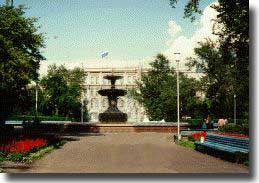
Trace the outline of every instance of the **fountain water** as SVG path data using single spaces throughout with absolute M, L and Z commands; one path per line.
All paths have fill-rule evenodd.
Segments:
M 120 111 L 117 107 L 117 105 L 118 97 L 123 96 L 124 96 L 127 94 L 126 90 L 120 89 L 116 89 L 115 86 L 115 81 L 122 78 L 122 76 L 110 75 L 106 75 L 108 76 L 104 76 L 104 79 L 110 80 L 111 84 L 111 88 L 109 89 L 102 89 L 98 91 L 99 94 L 103 96 L 107 96 L 108 97 L 109 105 L 108 109 L 104 112 L 99 114 L 99 121 L 102 123 L 125 123 L 127 120 L 127 114 Z

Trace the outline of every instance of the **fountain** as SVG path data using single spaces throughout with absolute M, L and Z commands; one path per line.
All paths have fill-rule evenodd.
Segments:
M 124 96 L 127 94 L 126 90 L 121 89 L 117 89 L 115 88 L 115 84 L 116 80 L 123 78 L 122 76 L 110 75 L 106 75 L 108 76 L 104 76 L 104 79 L 110 80 L 111 84 L 111 88 L 109 89 L 102 89 L 98 91 L 99 94 L 103 96 L 107 96 L 108 97 L 109 105 L 108 109 L 104 112 L 99 114 L 99 121 L 102 123 L 125 123 L 127 120 L 127 114 L 122 112 L 117 108 L 117 103 L 119 95 L 120 96 Z

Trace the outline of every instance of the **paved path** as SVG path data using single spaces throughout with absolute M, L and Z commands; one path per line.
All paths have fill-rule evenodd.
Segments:
M 224 161 L 220 159 L 191 150 L 174 144 L 169 134 L 155 133 L 119 133 L 117 134 L 91 135 L 81 136 L 79 141 L 71 141 L 65 144 L 62 148 L 47 155 L 34 163 L 31 169 L 27 170 L 29 172 L 44 172 L 48 173 L 52 172 L 77 173 L 115 173 L 119 172 L 124 173 L 196 173 L 227 173 L 232 172 L 236 173 L 243 172 L 248 172 L 248 169 L 242 165 Z

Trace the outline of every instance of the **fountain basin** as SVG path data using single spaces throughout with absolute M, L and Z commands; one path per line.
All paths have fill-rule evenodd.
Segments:
M 113 80 L 115 81 L 124 77 L 120 76 L 112 75 L 107 75 L 103 77 L 104 79 Z
M 119 89 L 115 89 L 111 88 L 113 89 L 102 89 L 98 91 L 99 94 L 103 96 L 125 96 L 127 92 L 125 90 Z
M 101 113 L 99 115 L 99 121 L 102 123 L 125 123 L 127 120 L 127 115 L 126 113 L 118 112 L 109 112 L 111 111 L 107 112 Z

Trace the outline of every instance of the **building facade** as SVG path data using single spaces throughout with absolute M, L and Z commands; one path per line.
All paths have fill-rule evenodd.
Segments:
M 109 81 L 103 78 L 106 75 L 110 75 L 112 74 L 122 76 L 124 77 L 121 79 L 116 81 L 116 88 L 123 89 L 127 90 L 127 96 L 119 97 L 118 102 L 118 107 L 122 112 L 127 113 L 128 117 L 128 122 L 135 122 L 139 123 L 147 120 L 143 106 L 138 102 L 131 96 L 129 91 L 136 87 L 135 81 L 141 79 L 141 74 L 148 71 L 139 67 L 138 68 L 132 67 L 124 68 L 118 68 L 114 69 L 110 68 L 85 68 L 87 75 L 86 81 L 84 85 L 85 91 L 82 98 L 86 99 L 88 112 L 91 117 L 91 122 L 97 122 L 99 113 L 104 112 L 108 107 L 108 101 L 107 97 L 104 97 L 98 94 L 98 90 L 103 89 L 107 89 L 111 87 Z

